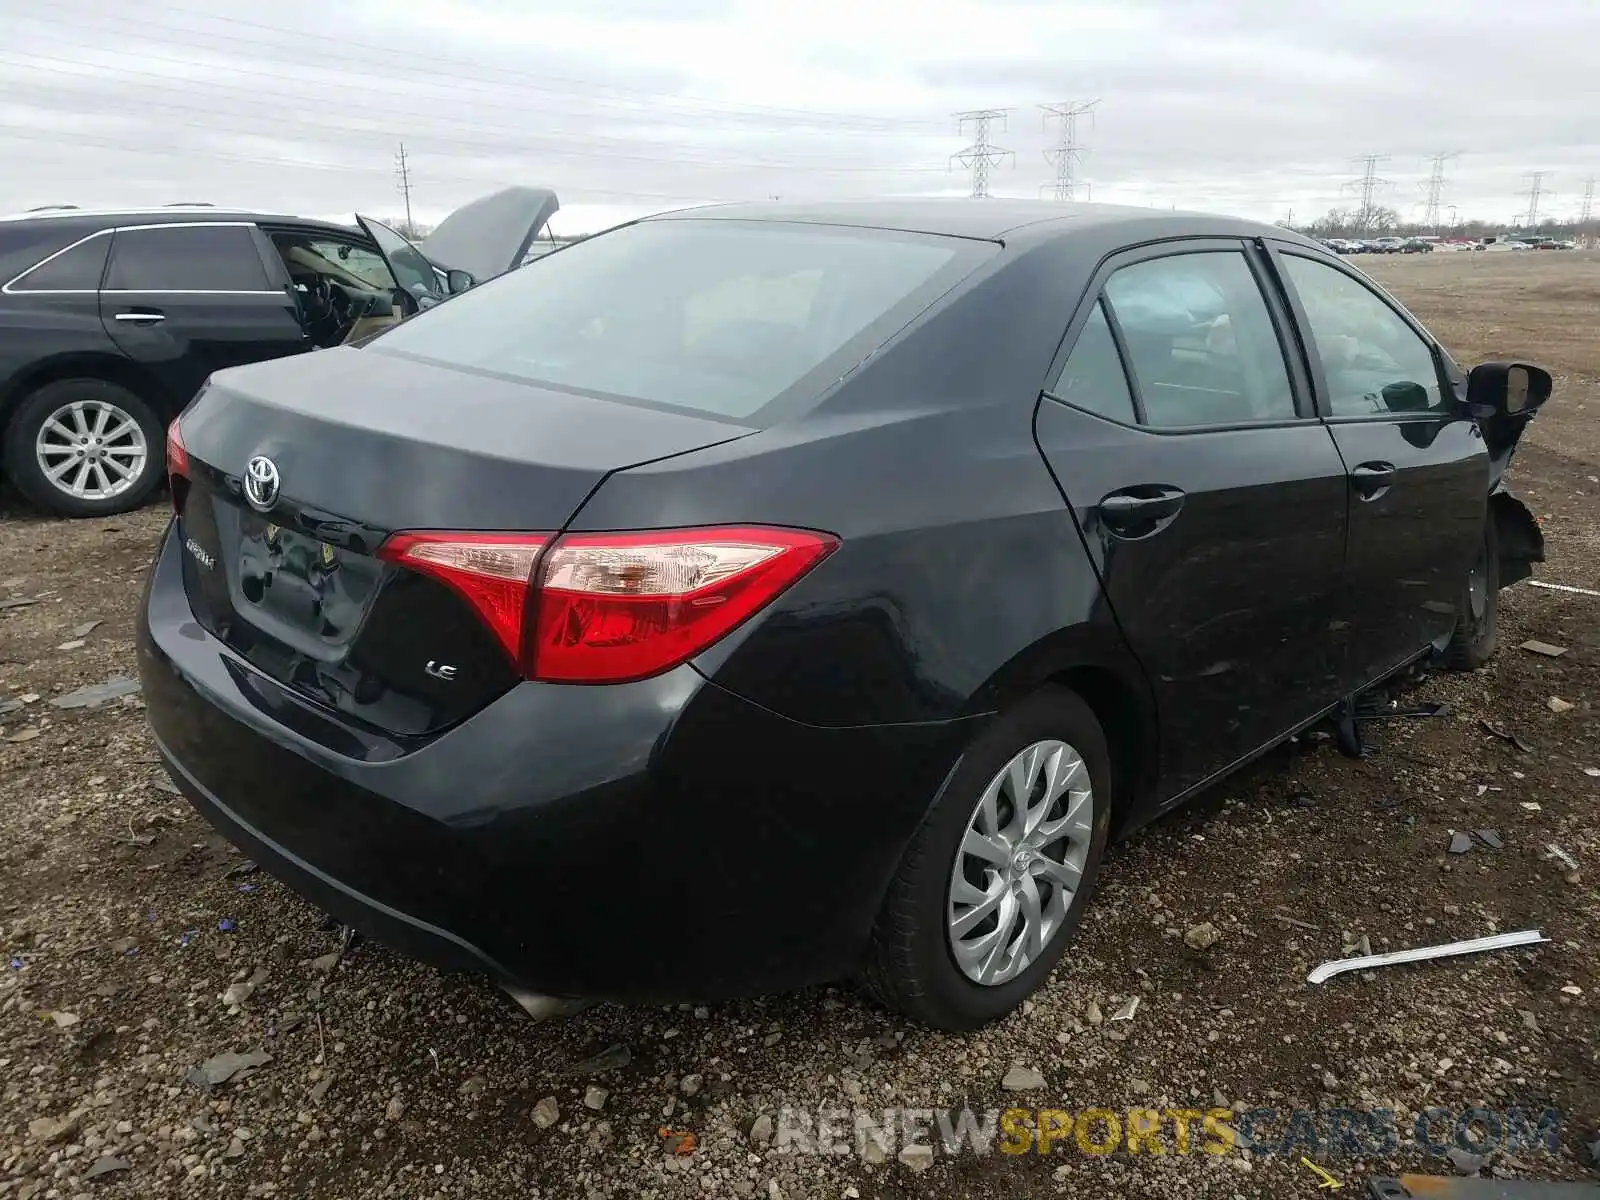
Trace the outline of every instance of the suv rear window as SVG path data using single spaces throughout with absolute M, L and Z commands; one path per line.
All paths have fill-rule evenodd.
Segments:
M 92 226 L 85 229 L 83 222 L 63 222 L 47 218 L 21 218 L 0 219 L 0 285 L 10 286 L 13 281 L 51 255 L 67 248 L 82 238 L 95 231 Z
M 69 246 L 47 258 L 15 280 L 11 286 L 13 291 L 54 291 L 93 292 L 99 288 L 111 239 L 108 233 L 101 233 Z
M 623 227 L 556 252 L 459 296 L 388 331 L 371 352 L 401 352 L 445 364 L 558 387 L 753 423 L 786 392 L 813 397 L 902 326 L 997 247 L 959 239 L 789 223 L 674 219 Z

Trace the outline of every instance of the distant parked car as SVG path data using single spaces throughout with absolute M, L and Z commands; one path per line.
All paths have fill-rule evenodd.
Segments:
M 418 248 L 379 221 L 358 215 L 355 226 L 202 205 L 99 211 L 58 207 L 0 220 L 0 471 L 30 500 L 48 511 L 76 517 L 102 516 L 139 507 L 163 480 L 164 427 L 217 369 L 357 341 L 516 265 L 556 205 L 553 192 L 514 187 L 453 212 Z
M 1406 254 L 1431 252 L 1435 247 L 1433 242 L 1426 239 L 1413 237 L 1405 240 L 1399 250 Z
M 1371 244 L 1374 251 L 1381 253 L 1399 253 L 1403 248 L 1407 239 L 1396 236 L 1385 236 L 1377 239 Z
M 169 430 L 174 514 L 153 561 L 137 622 L 138 664 L 155 744 L 179 789 L 229 839 L 337 919 L 427 960 L 489 974 L 538 1012 L 570 998 L 661 1003 L 763 994 L 856 975 L 886 1004 L 936 1028 L 971 1029 L 1014 1012 L 1068 953 L 1110 839 L 1147 822 L 1424 657 L 1473 669 L 1494 651 L 1499 593 L 1544 557 L 1538 523 L 1502 482 L 1520 435 L 1551 390 L 1550 374 L 1522 363 L 1485 363 L 1467 373 L 1394 299 L 1317 243 L 1274 225 L 1140 208 L 967 200 L 899 200 L 822 205 L 740 205 L 659 215 L 595 236 L 434 307 L 368 343 L 218 372 Z

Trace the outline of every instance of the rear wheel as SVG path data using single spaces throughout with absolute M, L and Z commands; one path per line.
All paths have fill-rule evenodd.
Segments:
M 45 510 L 73 517 L 95 517 L 130 511 L 142 505 L 159 485 L 164 472 L 164 428 L 150 405 L 130 390 L 104 380 L 78 379 L 53 382 L 36 390 L 19 405 L 6 431 L 4 450 L 7 472 L 27 499 Z
M 1499 584 L 1499 566 L 1497 537 L 1493 516 L 1488 516 L 1485 521 L 1479 553 L 1464 582 L 1458 602 L 1456 626 L 1445 652 L 1446 663 L 1452 670 L 1469 671 L 1485 665 L 1496 649 Z
M 1072 691 L 1051 687 L 1032 696 L 1004 714 L 971 744 L 907 849 L 876 926 L 863 979 L 879 1001 L 929 1025 L 946 1030 L 971 1030 L 1006 1015 L 1038 988 L 1064 953 L 1096 879 L 1110 821 L 1110 769 L 1105 737 L 1090 708 Z

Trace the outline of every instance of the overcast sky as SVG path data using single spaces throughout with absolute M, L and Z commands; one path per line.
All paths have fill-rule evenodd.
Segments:
M 1587 176 L 1600 174 L 1600 75 L 1591 62 L 1600 34 L 1597 0 L 1330 0 L 1314 7 L 1275 0 L 1121 0 L 1101 6 L 1046 0 L 1020 2 L 692 0 L 294 0 L 248 5 L 205 0 L 0 2 L 0 213 L 51 203 L 105 205 L 204 200 L 325 216 L 404 214 L 393 167 L 398 143 L 408 148 L 415 218 L 432 221 L 469 199 L 509 183 L 552 186 L 563 200 L 556 233 L 588 231 L 640 213 L 722 199 L 968 192 L 970 179 L 950 158 L 967 144 L 952 113 L 971 108 L 1013 109 L 992 140 L 1015 153 L 992 170 L 993 194 L 1036 197 L 1052 176 L 1040 103 L 1099 100 L 1093 121 L 1080 121 L 1081 175 L 1094 199 L 1300 219 L 1355 200 L 1338 185 L 1359 173 L 1358 155 L 1386 154 L 1377 201 L 1418 217 L 1430 155 L 1452 151 L 1443 201 L 1467 215 L 1506 219 L 1527 208 L 1528 172 L 1546 171 L 1544 213 L 1575 216 Z

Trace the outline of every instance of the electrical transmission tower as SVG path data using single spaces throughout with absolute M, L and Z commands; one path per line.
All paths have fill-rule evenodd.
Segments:
M 1539 171 L 1523 176 L 1531 181 L 1527 194 L 1529 201 L 1524 226 L 1531 231 L 1537 227 L 1541 201 L 1551 195 L 1544 187 L 1544 181 L 1549 172 Z
M 403 143 L 401 143 L 396 157 L 395 172 L 398 188 L 404 199 L 405 206 L 406 234 L 408 238 L 415 236 L 411 205 L 411 186 L 407 153 Z
M 1096 100 L 1081 104 L 1069 102 L 1039 105 L 1042 114 L 1042 123 L 1047 129 L 1052 119 L 1059 123 L 1057 144 L 1044 151 L 1044 156 L 1055 168 L 1055 182 L 1042 185 L 1041 191 L 1049 190 L 1055 200 L 1070 201 L 1075 199 L 1075 167 L 1081 163 L 1083 150 L 1077 139 L 1077 122 L 1079 117 L 1088 116 L 1092 123 L 1094 107 L 1100 102 Z
M 1596 180 L 1593 176 L 1585 180 L 1585 188 L 1580 205 L 1579 224 L 1586 227 L 1592 218 L 1593 211 Z
M 1378 165 L 1389 160 L 1388 155 L 1368 155 L 1353 161 L 1363 164 L 1363 172 L 1361 176 L 1342 185 L 1341 192 L 1359 188 L 1361 200 L 1356 220 L 1357 227 L 1366 230 L 1372 226 L 1376 208 L 1375 197 L 1379 188 L 1392 186 L 1392 181 L 1381 177 L 1377 174 Z
M 1422 186 L 1426 191 L 1424 223 L 1428 228 L 1437 232 L 1440 224 L 1443 191 L 1446 180 L 1444 174 L 1445 164 L 1459 156 L 1459 152 L 1446 152 L 1432 155 L 1430 176 Z
M 972 128 L 972 143 L 965 149 L 952 156 L 952 162 L 958 161 L 971 172 L 973 197 L 987 197 L 989 193 L 988 183 L 990 168 L 997 165 L 1009 156 L 1014 164 L 1015 156 L 1012 151 L 994 145 L 989 141 L 992 123 L 998 121 L 1001 129 L 1005 128 L 1009 109 L 970 110 L 956 114 L 959 132 L 965 133 L 970 124 Z

